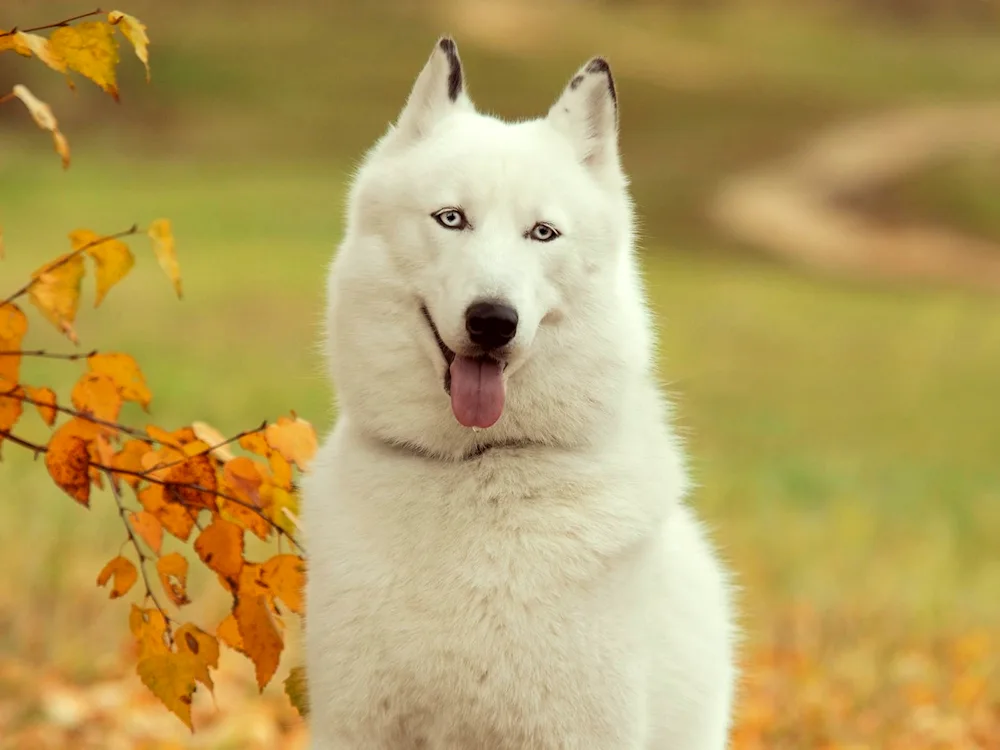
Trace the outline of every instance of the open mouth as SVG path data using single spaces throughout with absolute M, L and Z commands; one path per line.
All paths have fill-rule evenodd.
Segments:
M 422 304 L 421 311 L 446 362 L 446 368 L 443 385 L 445 391 L 451 398 L 453 414 L 459 423 L 466 427 L 485 428 L 492 426 L 500 417 L 504 408 L 506 388 L 502 374 L 508 363 L 486 353 L 472 356 L 457 354 L 445 344 L 426 306 Z

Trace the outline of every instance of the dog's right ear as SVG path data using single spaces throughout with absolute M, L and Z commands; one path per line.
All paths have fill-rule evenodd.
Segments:
M 437 122 L 450 112 L 473 109 L 472 103 L 466 92 L 462 66 L 454 40 L 447 36 L 439 39 L 428 61 L 417 78 L 402 111 L 396 121 L 393 129 L 394 139 L 414 141 L 424 137 Z

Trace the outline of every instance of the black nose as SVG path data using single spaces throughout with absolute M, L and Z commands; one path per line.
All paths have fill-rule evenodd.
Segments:
M 515 309 L 507 305 L 493 301 L 480 301 L 472 304 L 466 311 L 466 328 L 472 342 L 486 350 L 492 350 L 500 348 L 508 344 L 516 335 L 518 315 Z

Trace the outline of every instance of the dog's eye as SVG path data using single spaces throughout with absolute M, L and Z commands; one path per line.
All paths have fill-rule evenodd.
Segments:
M 469 227 L 469 223 L 464 213 L 460 209 L 454 208 L 443 208 L 431 215 L 442 227 L 452 230 L 463 230 Z
M 536 241 L 543 242 L 550 242 L 561 235 L 555 228 L 548 224 L 543 222 L 537 222 L 528 233 L 528 237 Z

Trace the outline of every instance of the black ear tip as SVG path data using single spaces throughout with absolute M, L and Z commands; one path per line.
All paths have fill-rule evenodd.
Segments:
M 610 66 L 605 58 L 601 57 L 594 57 L 588 64 L 585 69 L 587 73 L 603 73 L 609 75 L 611 74 Z
M 457 50 L 457 46 L 453 38 L 449 36 L 444 36 L 439 39 L 438 46 L 444 53 L 450 56 L 456 54 Z

